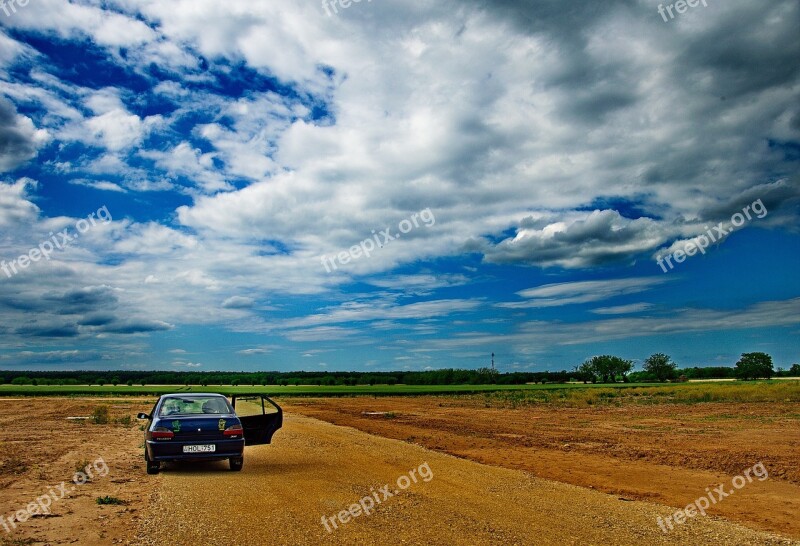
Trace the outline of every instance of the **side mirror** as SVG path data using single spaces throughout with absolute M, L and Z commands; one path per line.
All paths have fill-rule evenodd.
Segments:
M 138 413 L 137 418 L 140 419 L 148 420 L 151 419 L 150 415 L 149 415 L 145 413 Z

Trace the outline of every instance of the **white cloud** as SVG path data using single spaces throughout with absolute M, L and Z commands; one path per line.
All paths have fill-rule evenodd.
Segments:
M 36 156 L 39 148 L 51 138 L 45 129 L 36 129 L 31 119 L 18 113 L 12 104 L 0 96 L 0 172 L 10 171 Z
M 258 2 L 224 5 L 212 0 L 145 1 L 113 0 L 114 12 L 101 10 L 99 3 L 37 0 L 7 22 L 12 27 L 67 39 L 92 38 L 121 68 L 152 83 L 157 99 L 176 105 L 174 113 L 145 117 L 147 97 L 125 89 L 86 89 L 64 80 L 33 50 L 0 33 L 0 74 L 20 58 L 31 64 L 30 81 L 4 81 L 4 91 L 20 110 L 7 108 L 0 134 L 0 170 L 17 168 L 34 158 L 51 136 L 65 146 L 78 141 L 100 149 L 96 158 L 58 161 L 51 167 L 73 183 L 116 192 L 181 191 L 194 200 L 158 222 L 117 220 L 76 247 L 14 280 L 12 295 L 21 288 L 34 301 L 43 285 L 85 286 L 106 283 L 119 289 L 119 310 L 171 324 L 220 323 L 245 330 L 274 330 L 299 343 L 358 338 L 363 332 L 347 323 L 372 323 L 381 328 L 477 310 L 484 300 L 454 298 L 404 305 L 396 301 L 364 298 L 348 304 L 336 287 L 360 280 L 380 289 L 418 295 L 465 284 L 484 271 L 444 275 L 415 269 L 421 261 L 479 252 L 492 264 L 577 268 L 632 261 L 702 233 L 704 224 L 730 215 L 741 200 L 771 195 L 765 226 L 796 230 L 797 185 L 787 178 L 786 144 L 800 140 L 795 2 L 731 2 L 667 27 L 649 7 L 612 1 L 587 10 L 568 10 L 543 2 L 363 2 L 339 17 L 328 18 L 317 3 Z M 651 290 L 663 282 L 641 278 L 534 286 L 500 308 L 523 309 L 595 302 Z M 436 213 L 436 226 L 416 231 L 329 275 L 318 259 L 348 248 L 428 206 Z M 30 226 L 33 239 L 75 219 L 40 217 L 28 183 L 0 184 L 0 224 Z M 307 314 L 281 322 L 260 318 L 254 304 L 268 294 L 315 296 Z M 219 71 L 256 70 L 274 89 L 250 88 L 247 81 L 219 87 L 208 65 Z M 594 309 L 597 314 L 625 314 L 647 310 L 634 304 Z M 10 257 L 30 247 L 29 237 L 2 243 Z M 87 327 L 66 322 L 50 332 L 85 332 Z M 196 112 L 210 118 L 172 134 Z M 153 78 L 147 69 L 155 61 L 171 80 Z M 163 137 L 153 148 L 143 147 L 151 134 Z M 328 114 L 312 120 L 311 108 Z
M 40 212 L 39 207 L 29 200 L 28 189 L 36 188 L 37 182 L 26 178 L 22 178 L 11 184 L 8 184 L 0 182 L 0 226 L 4 227 L 17 226 L 21 223 L 26 224 L 31 223 L 36 220 Z
M 115 183 L 107 181 L 99 181 L 83 179 L 72 179 L 68 181 L 71 184 L 84 186 L 103 191 L 108 191 L 121 193 L 125 193 L 128 191 Z
M 612 315 L 637 313 L 651 309 L 654 304 L 643 302 L 641 303 L 636 303 L 632 304 L 608 307 L 598 308 L 592 309 L 591 312 L 597 314 Z
M 240 296 L 233 296 L 226 299 L 222 304 L 222 308 L 235 309 L 248 309 L 253 307 L 255 300 L 252 298 Z
M 589 281 L 581 281 L 549 284 L 516 292 L 527 301 L 498 303 L 497 306 L 511 309 L 551 307 L 600 301 L 620 296 L 644 292 L 671 280 L 663 277 L 641 277 L 635 278 Z
M 763 302 L 741 309 L 719 311 L 710 309 L 679 309 L 656 316 L 617 318 L 568 323 L 562 322 L 529 321 L 520 324 L 514 333 L 499 335 L 476 332 L 469 332 L 447 339 L 436 339 L 420 343 L 421 347 L 443 351 L 462 349 L 466 347 L 483 346 L 491 347 L 499 344 L 523 352 L 543 352 L 556 345 L 563 346 L 610 342 L 629 338 L 698 332 L 732 332 L 749 329 L 786 327 L 800 323 L 800 298 Z

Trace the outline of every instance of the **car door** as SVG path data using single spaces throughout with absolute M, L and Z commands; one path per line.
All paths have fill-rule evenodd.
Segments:
M 283 415 L 281 407 L 265 395 L 232 395 L 231 399 L 233 407 L 243 426 L 246 446 L 269 444 L 275 432 L 281 428 Z

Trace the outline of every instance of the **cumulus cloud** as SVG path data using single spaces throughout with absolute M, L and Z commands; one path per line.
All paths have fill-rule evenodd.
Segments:
M 20 179 L 14 183 L 8 184 L 0 182 L 0 226 L 5 227 L 12 226 L 22 223 L 30 223 L 38 217 L 40 210 L 38 206 L 31 202 L 28 194 L 29 190 L 36 187 L 36 182 L 29 179 Z
M 450 319 L 486 308 L 513 312 L 595 302 L 650 291 L 661 283 L 640 278 L 548 284 L 489 301 L 457 292 L 493 266 L 582 270 L 629 266 L 689 240 L 758 198 L 771 212 L 758 226 L 791 232 L 797 225 L 796 145 L 800 140 L 798 4 L 790 0 L 769 3 L 735 0 L 665 25 L 651 5 L 633 0 L 604 0 L 571 10 L 547 0 L 452 1 L 413 3 L 391 0 L 359 4 L 338 17 L 327 17 L 318 3 L 252 2 L 222 6 L 210 0 L 145 1 L 115 0 L 109 4 L 39 0 L 7 21 L 13 33 L 0 32 L 0 73 L 8 100 L 0 100 L 0 167 L 13 181 L 0 182 L 0 227 L 24 226 L 0 241 L 5 256 L 19 256 L 50 231 L 75 221 L 50 202 L 64 179 L 74 191 L 129 201 L 131 210 L 69 251 L 0 286 L 0 304 L 10 312 L 5 322 L 21 336 L 114 338 L 168 331 L 177 325 L 218 323 L 241 332 L 271 332 L 298 343 L 364 339 L 362 325 L 386 331 L 408 324 L 423 336 L 438 328 L 425 321 Z M 415 231 L 328 275 L 319 257 L 338 253 L 426 207 L 436 213 L 436 226 Z M 81 48 L 118 83 L 58 65 L 58 57 L 36 49 L 33 35 L 58 39 L 63 47 Z M 297 298 L 304 310 L 282 321 L 264 315 L 266 296 Z M 595 308 L 595 315 L 622 315 L 654 309 L 647 302 Z M 51 184 L 46 192 L 21 173 L 39 153 L 43 159 L 36 169 Z M 438 270 L 432 263 L 479 257 L 477 262 Z M 386 292 L 431 300 L 413 303 L 386 296 Z M 147 200 L 160 198 L 167 210 L 150 212 Z M 40 314 L 37 321 L 24 323 L 26 309 Z M 113 290 L 80 292 L 105 285 Z
M 39 148 L 48 140 L 48 134 L 46 130 L 36 128 L 30 118 L 18 114 L 14 105 L 4 98 L 0 96 L 0 172 L 10 171 L 35 157 Z
M 630 258 L 656 247 L 666 239 L 666 230 L 651 219 L 640 218 L 635 220 L 624 218 L 616 211 L 605 210 L 593 212 L 582 218 L 552 223 L 539 227 L 536 222 L 523 222 L 514 237 L 506 239 L 495 245 L 485 244 L 485 259 L 492 263 L 524 263 L 545 266 L 558 266 L 568 268 L 595 266 Z

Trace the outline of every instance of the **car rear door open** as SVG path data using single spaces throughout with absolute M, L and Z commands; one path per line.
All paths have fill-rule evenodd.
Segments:
M 266 395 L 232 395 L 232 404 L 243 426 L 246 446 L 269 444 L 275 432 L 282 427 L 283 413 L 281 407 Z

